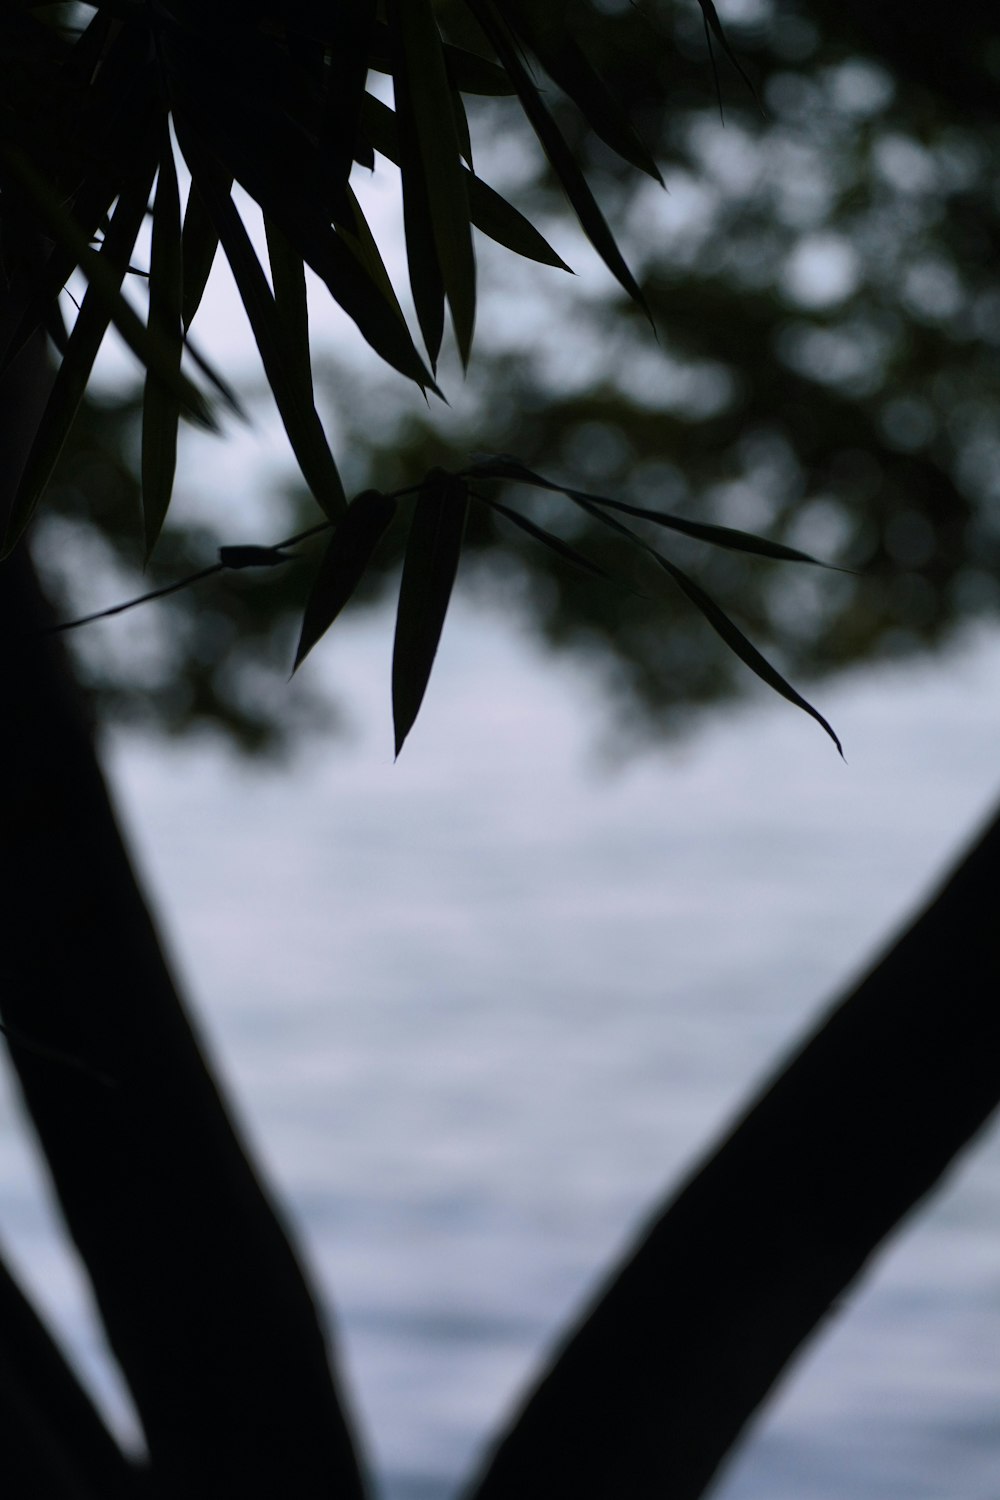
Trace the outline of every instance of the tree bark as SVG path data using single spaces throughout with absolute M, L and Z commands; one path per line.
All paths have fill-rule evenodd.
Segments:
M 323 1331 L 288 1237 L 238 1138 L 179 996 L 123 845 L 95 755 L 91 731 L 58 640 L 38 633 L 51 621 L 23 548 L 0 566 L 0 636 L 5 662 L 5 725 L 0 741 L 0 888 L 4 893 L 0 955 L 0 1006 L 10 1052 L 69 1229 L 86 1265 L 108 1336 L 130 1386 L 147 1439 L 156 1494 L 192 1497 L 360 1497 L 363 1489 L 352 1440 L 330 1370 Z M 37 419 L 44 345 L 40 339 L 22 354 L 0 386 L 0 502 L 9 496 Z

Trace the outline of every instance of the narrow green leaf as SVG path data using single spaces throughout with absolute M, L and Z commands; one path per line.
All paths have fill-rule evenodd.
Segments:
M 461 163 L 461 146 L 438 26 L 431 0 L 393 0 L 389 7 L 390 21 L 399 50 L 399 67 L 394 71 L 397 105 L 405 130 L 412 127 L 420 163 L 422 181 L 411 180 L 411 193 L 425 193 L 437 259 L 463 364 L 469 364 L 476 305 L 475 262 L 469 217 L 468 199 Z
M 532 223 L 512 205 L 484 181 L 470 172 L 465 176 L 469 195 L 470 217 L 476 227 L 496 242 L 525 258 L 572 273 L 569 267 Z
M 120 285 L 134 244 L 145 215 L 154 170 L 152 162 L 146 175 L 136 179 L 121 191 L 100 252 L 91 252 L 94 261 L 90 266 L 91 280 L 75 322 L 22 473 L 6 524 L 2 555 L 8 554 L 27 524 L 52 473 L 87 386 L 91 371 L 114 311 L 112 293 L 121 300 Z
M 199 4 L 194 24 L 162 27 L 159 34 L 158 58 L 166 79 L 176 120 L 184 117 L 237 180 L 266 209 L 274 194 L 301 205 L 321 223 L 340 220 L 343 206 L 342 185 L 334 181 L 329 156 L 321 150 L 319 136 L 323 106 L 320 66 L 318 79 L 314 64 L 321 59 L 321 49 L 300 34 L 296 45 L 294 28 L 286 46 L 278 46 L 265 30 L 250 24 L 226 24 L 224 11 Z
M 218 236 L 197 187 L 192 181 L 185 209 L 182 232 L 182 317 L 185 330 L 189 330 L 200 305 L 215 258 L 218 246 Z
M 503 70 L 492 60 L 453 44 L 445 43 L 443 49 L 450 85 L 463 93 L 488 97 L 507 97 L 515 92 L 513 85 Z M 376 72 L 391 74 L 393 70 L 393 46 L 390 32 L 386 23 L 377 23 L 374 29 L 372 46 L 368 56 L 369 67 Z
M 23 117 L 8 89 L 0 87 L 4 100 L 2 128 L 9 147 L 22 146 L 40 179 L 37 185 L 59 211 L 72 212 L 72 222 L 87 245 L 105 225 L 121 186 L 142 167 L 147 153 L 155 152 L 156 101 L 143 76 L 148 38 L 140 35 L 142 27 L 115 27 L 110 19 L 94 16 L 70 46 L 68 33 L 64 52 L 53 28 L 46 24 L 38 33 L 47 35 L 46 52 L 54 43 L 61 53 L 55 94 L 41 83 L 41 75 L 31 66 L 14 82 L 31 100 L 31 112 L 40 111 L 35 122 Z M 36 241 L 28 286 L 13 284 L 5 290 L 5 312 L 16 322 L 16 308 L 25 307 L 9 342 L 4 338 L 3 369 L 7 368 L 36 329 L 50 321 L 50 309 L 78 264 L 77 239 L 71 245 L 47 228 L 43 240 L 53 241 L 46 253 Z M 73 103 L 73 126 L 69 137 L 56 122 L 64 113 L 56 98 Z M 5 41 L 16 7 L 3 6 Z M 38 127 L 43 118 L 57 131 L 46 147 L 47 130 Z
M 58 315 L 58 298 L 77 265 L 77 240 L 71 249 L 65 242 L 53 241 L 47 255 L 23 280 L 20 276 L 11 283 L 6 296 L 8 322 L 5 318 L 0 375 L 4 373 L 39 326 L 47 326 L 54 315 Z M 72 205 L 74 223 L 82 232 L 82 241 L 89 246 L 97 225 L 105 225 L 117 194 L 117 188 L 104 182 L 102 192 L 95 182 L 89 192 L 81 193 Z
M 398 318 L 398 302 L 386 299 L 380 288 L 369 276 L 341 235 L 327 226 L 304 224 L 297 217 L 274 214 L 274 218 L 306 261 L 324 282 L 334 299 L 355 323 L 371 347 L 391 366 L 425 390 L 440 395 L 438 387 L 417 352 L 405 323 Z
M 413 117 L 409 70 L 400 65 L 393 82 L 396 115 L 404 124 L 398 135 L 398 157 L 401 177 L 404 236 L 410 287 L 417 318 L 432 370 L 436 370 L 444 330 L 445 288 L 436 242 L 433 214 L 423 161 Z
M 309 336 L 308 298 L 304 265 L 285 237 L 266 214 L 264 224 L 277 324 L 281 327 L 290 374 L 298 383 L 305 400 L 312 401 L 313 377 Z
M 186 376 L 172 368 L 172 357 L 154 328 L 149 329 L 122 294 L 121 285 L 128 262 L 128 256 L 119 270 L 114 260 L 91 248 L 88 236 L 50 188 L 19 151 L 0 143 L 0 155 L 28 196 L 48 234 L 62 247 L 72 253 L 73 264 L 81 270 L 95 296 L 94 309 L 100 302 L 108 311 L 103 325 L 113 324 L 127 345 L 146 368 L 153 369 L 168 386 L 176 391 L 186 416 L 209 430 L 216 430 L 217 425 L 204 396 Z M 136 183 L 145 183 L 147 196 L 157 162 L 152 156 L 146 168 L 134 176 L 122 187 L 114 217 L 118 218 L 123 197 L 131 204 Z
M 23 345 L 24 340 L 41 319 L 61 353 L 63 347 L 55 327 L 62 317 L 56 299 L 77 263 L 77 251 L 57 242 L 33 279 L 33 288 L 27 299 L 27 308 L 4 357 L 4 367 Z M 209 225 L 197 194 L 193 192 L 188 201 L 182 233 L 182 277 L 184 298 L 182 312 L 185 328 L 189 328 L 200 301 L 215 252 L 217 238 Z M 73 202 L 74 221 L 89 249 L 91 235 L 86 230 L 86 226 L 106 223 L 109 209 L 116 195 L 115 190 L 90 180 Z M 202 354 L 187 336 L 183 347 L 234 413 L 245 421 L 246 416 L 231 386 Z M 82 241 L 74 237 L 73 243 L 77 248 Z
M 813 718 L 827 733 L 843 759 L 843 750 L 840 740 L 827 720 L 793 688 L 701 587 L 673 563 L 626 526 L 604 512 L 598 516 L 606 525 L 628 538 L 667 574 L 702 614 L 712 627 L 748 668 L 780 695 Z M 572 497 L 584 508 L 597 515 L 600 508 L 580 491 Z
M 440 471 L 430 475 L 415 504 L 403 566 L 397 614 L 392 671 L 392 702 L 397 758 L 416 718 L 425 694 L 457 572 L 468 505 L 468 494 L 464 480 Z
M 482 179 L 463 167 L 469 202 L 470 219 L 475 226 L 492 239 L 526 258 L 564 270 L 571 270 L 530 221 Z M 392 110 L 372 95 L 366 93 L 363 112 L 364 129 L 377 151 L 398 165 L 400 158 L 400 146 L 398 122 Z
M 651 550 L 652 557 L 674 581 L 723 640 L 748 667 L 769 686 L 787 700 L 801 709 L 819 723 L 833 742 L 843 759 L 843 750 L 840 740 L 827 720 L 803 697 L 797 692 L 759 651 L 702 588 L 680 569 L 661 554 Z
M 149 274 L 149 327 L 157 332 L 174 369 L 179 374 L 183 350 L 182 303 L 182 256 L 179 194 L 169 127 L 164 120 L 164 140 L 154 201 Z M 177 439 L 180 405 L 175 390 L 167 386 L 151 369 L 146 376 L 143 398 L 141 468 L 142 508 L 147 559 L 159 535 L 171 499 L 176 463 Z
M 53 300 L 49 305 L 43 324 L 44 329 L 60 356 L 65 354 L 68 342 L 68 331 L 63 311 L 57 300 Z
M 553 17 L 550 9 L 537 6 L 537 0 L 519 1 L 512 6 L 508 3 L 506 12 L 516 30 L 535 54 L 548 74 L 580 108 L 589 127 L 618 155 L 650 176 L 662 185 L 662 177 L 656 164 L 625 112 L 595 70 L 561 16 Z
M 565 560 L 597 577 L 610 580 L 612 575 L 557 535 L 541 527 L 527 517 L 494 499 L 482 497 L 488 506 L 534 539 L 547 547 Z
M 477 462 L 464 471 L 466 477 L 508 479 L 563 493 L 605 525 L 627 538 L 669 575 L 741 660 L 757 675 L 782 696 L 815 719 L 828 734 L 843 758 L 842 744 L 827 720 L 800 695 L 762 655 L 705 591 L 669 560 L 628 527 L 607 513 L 606 506 L 641 514 L 646 519 L 664 519 L 654 512 L 647 513 L 555 484 L 530 470 L 518 460 L 507 455 L 499 455 Z M 803 553 L 797 560 L 814 562 Z M 713 531 L 728 532 L 729 528 L 708 528 Z M 791 549 L 770 555 L 786 555 Z
M 329 628 L 353 595 L 367 568 L 378 544 L 395 515 L 396 501 L 376 490 L 367 490 L 355 497 L 335 529 L 307 600 L 293 668 L 293 673 Z
M 468 477 L 502 479 L 521 483 L 559 493 L 568 493 L 562 486 L 534 472 L 514 456 L 507 454 L 493 454 L 480 457 L 461 472 Z
M 464 94 L 492 97 L 507 97 L 515 93 L 513 83 L 496 63 L 475 53 L 451 44 L 444 44 L 444 55 L 449 81 L 453 88 Z
M 713 0 L 698 0 L 702 10 L 707 34 L 715 36 L 724 53 L 732 64 L 747 87 L 763 116 L 764 112 L 753 84 L 732 48 L 726 35 Z
M 781 543 L 734 528 L 700 522 L 559 485 L 532 471 L 515 459 L 505 456 L 482 460 L 464 471 L 469 477 L 500 478 L 564 494 L 577 503 L 601 507 L 641 519 L 710 544 L 774 560 L 799 562 L 838 571 L 836 567 L 809 554 Z
M 691 520 L 683 517 L 601 497 L 589 496 L 600 505 L 708 543 L 728 549 L 759 556 L 772 560 L 798 562 L 838 571 L 836 567 L 809 554 L 776 541 L 734 528 Z M 574 499 L 577 492 L 565 491 Z
M 394 308 L 399 321 L 405 326 L 405 318 L 375 240 L 359 203 L 352 189 L 348 185 L 347 192 L 354 219 L 354 234 L 345 228 L 341 228 L 341 237 L 356 256 L 360 259 L 372 281 L 378 286 L 387 304 Z
M 246 230 L 230 195 L 228 179 L 189 139 L 182 139 L 183 152 L 220 238 L 257 343 L 265 373 L 302 475 L 318 503 L 330 519 L 339 520 L 347 504 L 344 490 L 309 388 L 304 384 L 301 363 L 301 348 L 290 339 L 275 306 L 275 301 Z
M 183 154 L 191 166 L 191 155 L 201 159 L 203 176 L 209 161 L 213 172 L 232 175 L 279 228 L 303 260 L 317 273 L 332 295 L 381 358 L 424 389 L 440 394 L 393 302 L 389 304 L 360 261 L 324 215 L 323 192 L 310 190 L 308 182 L 283 174 L 285 155 L 295 142 L 285 140 L 279 153 L 262 154 L 234 131 L 231 123 L 207 106 L 203 94 L 186 89 L 183 106 L 175 111 L 175 125 Z M 338 209 L 338 222 L 350 224 L 352 217 L 346 192 Z
M 470 129 L 467 115 L 461 94 L 452 86 L 450 92 L 455 123 L 456 135 L 459 145 L 460 153 L 469 169 L 474 170 L 473 152 Z
M 580 167 L 536 89 L 501 16 L 492 0 L 467 0 L 468 5 L 496 51 L 501 63 L 514 83 L 524 111 L 569 199 L 583 230 L 609 269 L 628 294 L 652 321 L 642 292 L 631 273 L 593 196 Z
M 375 150 L 386 157 L 398 166 L 400 159 L 400 141 L 399 122 L 394 110 L 367 91 L 362 102 L 362 127 L 365 135 L 371 142 Z
M 320 138 L 321 153 L 331 177 L 335 191 L 342 193 L 346 190 L 358 139 L 361 106 L 368 70 L 368 57 L 376 11 L 375 0 L 343 0 L 336 8 L 336 41 L 327 52 Z

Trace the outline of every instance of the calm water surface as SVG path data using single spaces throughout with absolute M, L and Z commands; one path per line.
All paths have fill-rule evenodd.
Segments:
M 846 744 L 846 767 L 811 721 L 765 696 L 687 741 L 608 771 L 598 758 L 602 711 L 585 671 L 540 657 L 513 632 L 463 606 L 454 612 L 423 716 L 395 766 L 386 706 L 390 629 L 370 619 L 344 630 L 313 668 L 328 676 L 357 722 L 353 740 L 321 744 L 276 775 L 239 766 L 211 747 L 173 751 L 125 740 L 111 751 L 114 781 L 172 950 L 255 1147 L 289 1203 L 309 1262 L 336 1319 L 356 1407 L 389 1500 L 437 1500 L 452 1493 L 560 1327 L 664 1192 L 694 1162 L 760 1077 L 863 964 L 985 815 L 996 790 L 1000 644 L 982 637 L 938 664 L 857 677 L 819 696 Z M 938 1197 L 911 1222 L 795 1370 L 718 1488 L 723 1500 L 994 1499 L 1000 1456 L 1000 1146 L 987 1136 Z M 9 1089 L 0 1099 L 0 1230 L 11 1255 L 125 1422 L 75 1270 L 62 1253 Z

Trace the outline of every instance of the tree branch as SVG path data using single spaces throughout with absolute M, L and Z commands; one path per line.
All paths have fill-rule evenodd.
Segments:
M 604 1500 L 616 1494 L 635 1500 L 696 1500 L 785 1367 L 886 1237 L 930 1190 L 994 1110 L 1000 1098 L 1000 934 L 995 906 L 1000 874 L 1000 821 L 997 816 L 934 900 L 848 998 L 830 1015 L 657 1221 L 566 1343 L 499 1447 L 469 1500 Z

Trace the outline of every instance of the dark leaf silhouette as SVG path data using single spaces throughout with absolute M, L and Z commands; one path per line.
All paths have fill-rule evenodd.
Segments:
M 169 131 L 164 121 L 164 145 L 161 153 L 153 213 L 149 283 L 149 325 L 162 339 L 164 351 L 176 372 L 180 371 L 183 346 L 182 311 L 182 256 L 179 193 Z M 180 403 L 176 393 L 151 369 L 147 371 L 143 401 L 142 432 L 142 498 L 146 553 L 148 557 L 160 532 L 171 498 L 175 471 Z
M 367 273 L 380 290 L 389 306 L 393 308 L 399 321 L 405 324 L 405 319 L 375 240 L 359 203 L 349 186 L 348 192 L 353 218 L 352 227 L 341 229 L 341 237 L 365 267 Z
M 5 553 L 10 551 L 28 522 L 51 475 L 83 396 L 101 343 L 116 311 L 115 298 L 121 305 L 118 309 L 119 327 L 123 321 L 120 287 L 136 237 L 144 217 L 152 175 L 152 166 L 147 175 L 132 183 L 120 196 L 100 252 L 87 252 L 92 279 L 74 326 L 12 502 L 4 545 Z M 104 274 L 97 276 L 95 268 L 99 263 Z
M 506 14 L 513 19 L 517 32 L 539 59 L 546 72 L 579 106 L 590 128 L 625 160 L 662 184 L 662 177 L 656 164 L 623 110 L 595 70 L 567 25 L 565 13 L 554 7 L 539 6 L 528 0 L 517 0 L 506 7 Z
M 603 579 L 610 579 L 613 575 L 557 535 L 538 525 L 529 518 L 493 498 L 486 498 L 485 503 L 493 510 L 515 526 L 571 564 Z
M 353 499 L 334 531 L 307 600 L 293 668 L 297 669 L 313 647 L 326 632 L 353 595 L 370 563 L 375 549 L 395 515 L 396 500 L 375 490 L 361 492 Z
M 218 234 L 196 186 L 192 183 L 185 208 L 182 230 L 182 317 L 185 330 L 189 330 L 199 308 L 215 259 L 218 247 Z M 231 187 L 231 180 L 226 183 L 227 192 Z
M 450 310 L 463 365 L 469 363 L 476 301 L 474 260 L 459 137 L 439 31 L 430 0 L 393 0 L 389 7 L 395 51 L 394 89 L 401 130 L 404 205 L 417 199 L 415 217 L 407 227 L 407 251 L 419 287 L 428 287 L 428 273 L 420 257 L 433 253 Z M 430 317 L 433 329 L 433 309 L 426 307 L 422 319 Z
M 401 579 L 392 666 L 392 697 L 396 755 L 398 756 L 422 704 L 438 646 L 457 571 L 468 506 L 468 494 L 464 480 L 440 471 L 429 476 L 413 508 Z
M 533 224 L 512 205 L 484 181 L 463 167 L 471 222 L 491 238 L 523 257 L 565 270 L 569 269 Z M 399 165 L 402 149 L 396 115 L 382 101 L 369 94 L 364 99 L 363 116 L 364 128 L 375 149 Z
M 265 215 L 264 224 L 274 303 L 276 325 L 280 330 L 290 378 L 299 389 L 303 403 L 313 404 L 313 375 L 309 336 L 309 320 L 305 266 L 279 228 Z
M 311 383 L 305 380 L 303 348 L 278 315 L 274 297 L 229 191 L 227 177 L 182 134 L 182 144 L 195 183 L 218 234 L 244 304 L 274 398 L 303 475 L 318 503 L 332 519 L 340 515 L 346 503 L 343 487 L 314 404 Z
M 505 479 L 564 494 L 572 500 L 641 519 L 710 544 L 775 560 L 805 563 L 828 568 L 833 566 L 807 553 L 763 537 L 734 528 L 701 522 L 560 485 L 534 472 L 511 456 L 499 455 L 483 459 L 464 471 L 470 477 Z
M 0 870 L 6 895 L 3 1015 L 10 1052 L 70 1232 L 87 1268 L 105 1329 L 142 1421 L 150 1459 L 139 1471 L 126 1465 L 137 1495 L 182 1493 L 198 1500 L 222 1494 L 324 1496 L 361 1500 L 364 1488 L 329 1363 L 328 1331 L 322 1327 L 290 1242 L 241 1145 L 159 948 L 154 926 L 129 866 L 93 754 L 86 720 L 53 642 L 40 633 L 47 615 L 29 587 L 27 557 L 22 548 L 6 566 L 0 601 L 0 632 L 21 648 L 8 654 L 8 689 L 18 710 L 3 750 L 3 772 L 15 780 L 28 811 L 9 821 L 0 852 Z M 43 905 L 61 941 L 26 945 L 14 937 Z M 74 1477 L 89 1500 L 121 1493 L 103 1484 L 101 1471 L 80 1467 Z M 41 1481 L 11 1492 L 24 1500 L 51 1492 Z M 34 808 L 45 805 L 52 837 L 40 838 Z M 0 1401 L 5 1429 L 13 1418 L 9 1402 Z M 65 1404 L 53 1387 L 51 1417 Z
M 120 291 L 147 203 L 138 211 L 143 192 L 148 196 L 156 166 L 153 143 L 149 155 L 139 172 L 123 184 L 100 251 L 91 249 L 88 236 L 29 162 L 16 151 L 0 151 L 5 163 L 29 197 L 45 230 L 61 245 L 75 252 L 75 262 L 89 282 L 84 304 L 91 299 L 91 312 L 76 349 L 74 383 L 88 379 L 95 355 L 86 357 L 100 327 L 100 338 L 112 324 L 143 365 L 154 370 L 162 381 L 176 392 L 187 417 L 212 431 L 216 423 L 202 393 L 182 374 L 174 370 L 173 355 L 155 330 L 147 327 Z
M 10 1496 L 41 1494 L 60 1500 L 65 1496 L 85 1500 L 138 1500 L 140 1481 L 134 1467 L 125 1459 L 67 1362 L 5 1267 L 0 1263 L 0 1313 L 4 1334 L 0 1363 L 0 1399 L 5 1425 L 5 1487 Z
M 469 196 L 470 216 L 474 225 L 493 240 L 523 257 L 559 269 L 570 271 L 569 267 L 532 223 L 504 198 L 480 178 L 469 172 L 465 175 Z
M 329 178 L 318 149 L 311 142 L 309 121 L 292 112 L 310 92 L 299 71 L 273 84 L 273 97 L 265 90 L 248 115 L 247 96 L 255 87 L 256 73 L 240 94 L 235 77 L 237 63 L 270 77 L 270 52 L 258 59 L 259 37 L 242 59 L 222 52 L 215 58 L 181 30 L 173 38 L 169 54 L 176 93 L 175 116 L 179 140 L 190 167 L 189 149 L 213 162 L 216 172 L 235 178 L 288 240 L 300 258 L 313 269 L 374 350 L 393 367 L 426 389 L 436 389 L 404 325 L 331 224 L 331 212 L 339 225 L 352 226 L 353 216 L 345 186 L 336 193 L 336 203 L 324 205 Z M 230 79 L 218 98 L 213 94 L 209 79 Z
M 830 737 L 843 756 L 842 744 L 827 720 L 793 688 L 714 601 L 695 581 L 609 512 L 620 511 L 711 543 L 780 560 L 816 563 L 816 559 L 795 550 L 731 529 L 693 522 L 557 485 L 528 469 L 515 458 L 503 455 L 482 459 L 464 471 L 467 477 L 507 479 L 566 494 L 572 501 L 638 547 L 666 572 L 745 665 L 778 693 L 817 721 Z
M 654 559 L 702 614 L 712 627 L 745 665 L 781 696 L 813 718 L 825 731 L 843 758 L 841 741 L 827 720 L 791 686 L 699 585 L 662 554 L 653 552 Z
M 611 516 L 604 513 L 602 517 L 605 524 L 631 540 L 662 570 L 669 576 L 740 660 L 778 694 L 813 718 L 826 731 L 843 759 L 843 749 L 839 738 L 827 720 L 791 686 L 706 592 L 669 559 Z M 573 497 L 584 509 L 595 511 L 599 508 L 577 491 Z
M 514 89 L 506 73 L 491 60 L 460 46 L 445 41 L 443 49 L 448 78 L 451 87 L 467 94 L 497 97 L 514 94 Z M 390 30 L 385 23 L 378 23 L 374 31 L 374 43 L 369 60 L 372 70 L 392 74 L 392 46 Z
M 596 202 L 576 159 L 542 100 L 522 60 L 501 14 L 491 0 L 468 0 L 469 6 L 496 51 L 502 65 L 512 79 L 525 112 L 587 236 L 609 269 L 632 299 L 649 316 L 645 297 L 625 262 L 603 215 Z
M 413 110 L 409 95 L 410 77 L 408 70 L 400 66 L 394 79 L 394 125 L 402 118 L 403 129 L 397 132 L 396 158 L 401 170 L 404 236 L 406 245 L 408 277 L 418 322 L 432 370 L 436 371 L 443 336 L 446 291 L 433 224 L 433 210 L 419 141 L 413 121 Z
M 345 0 L 338 9 L 336 43 L 325 57 L 320 52 L 319 73 L 324 76 L 322 114 L 319 133 L 320 151 L 330 178 L 333 194 L 346 192 L 353 160 L 358 147 L 361 102 L 363 97 L 376 16 L 376 0 Z
M 713 35 L 747 87 L 760 109 L 760 105 L 752 81 L 731 46 L 726 35 L 713 0 L 697 0 L 703 12 L 706 32 L 710 44 Z

